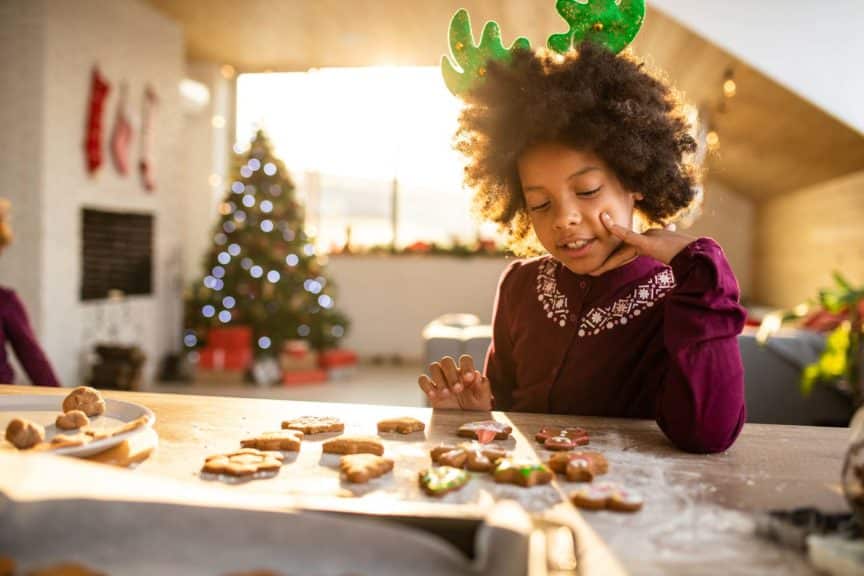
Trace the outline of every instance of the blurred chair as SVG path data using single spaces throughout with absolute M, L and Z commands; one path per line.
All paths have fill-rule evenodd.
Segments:
M 458 362 L 459 357 L 464 354 L 472 355 L 476 367 L 481 370 L 485 359 L 485 355 L 492 338 L 492 325 L 481 324 L 479 318 L 472 314 L 446 314 L 437 318 L 425 326 L 422 333 L 425 349 L 424 353 L 426 364 L 440 360 L 443 356 L 451 356 Z
M 747 421 L 751 423 L 808 425 L 828 425 L 847 426 L 852 414 L 851 402 L 838 391 L 828 387 L 817 385 L 807 397 L 800 392 L 800 379 L 803 368 L 818 359 L 825 346 L 824 335 L 810 331 L 798 330 L 782 330 L 769 339 L 764 346 L 758 344 L 754 332 L 746 332 L 738 337 L 745 373 L 745 394 L 748 413 Z

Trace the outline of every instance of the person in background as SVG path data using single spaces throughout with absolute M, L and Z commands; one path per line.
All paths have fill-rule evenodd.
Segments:
M 0 338 L 0 384 L 14 384 L 14 372 L 7 354 L 7 343 L 11 345 L 21 365 L 27 373 L 32 383 L 41 386 L 59 387 L 60 385 L 51 365 L 38 342 L 31 326 L 24 306 L 17 294 L 11 289 L 0 286 Z M 0 253 L 11 243 L 13 235 L 7 220 L 10 206 L 8 200 L 0 198 Z

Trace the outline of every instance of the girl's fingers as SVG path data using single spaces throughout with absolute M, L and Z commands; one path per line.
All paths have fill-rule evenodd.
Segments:
M 429 377 L 422 373 L 418 379 L 418 384 L 419 386 L 427 396 L 430 400 L 434 400 L 436 396 L 436 388 L 434 383 Z
M 462 382 L 464 382 L 465 386 L 469 387 L 477 381 L 475 377 L 475 371 L 473 359 L 470 355 L 462 355 L 459 359 L 459 370 Z
M 636 232 L 626 227 L 616 224 L 608 213 L 604 212 L 601 215 L 601 220 L 609 232 L 624 242 L 641 250 L 644 252 L 649 246 L 651 239 L 644 235 Z
M 475 377 L 477 384 L 472 391 L 476 399 L 481 399 L 485 395 L 491 395 L 490 382 L 488 378 L 482 376 L 482 375 L 479 371 L 475 371 Z
M 451 392 L 460 393 L 463 388 L 459 376 L 459 371 L 453 358 L 446 355 L 440 362 L 441 367 L 445 376 L 446 384 L 451 390 Z
M 440 396 L 446 397 L 450 396 L 450 390 L 447 384 L 445 375 L 442 367 L 439 362 L 434 362 L 429 365 L 429 374 L 435 386 L 437 395 Z

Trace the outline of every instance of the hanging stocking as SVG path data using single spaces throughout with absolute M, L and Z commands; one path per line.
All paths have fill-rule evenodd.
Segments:
M 127 85 L 124 81 L 120 87 L 119 99 L 111 140 L 111 150 L 113 162 L 117 171 L 122 175 L 127 175 L 129 171 L 129 150 L 133 132 L 127 109 Z
M 84 145 L 87 170 L 90 175 L 94 174 L 100 167 L 103 161 L 102 150 L 102 117 L 106 98 L 110 90 L 110 86 L 102 76 L 97 67 L 94 67 L 91 74 L 91 79 L 86 128 L 85 140 Z
M 151 192 L 156 188 L 153 160 L 153 151 L 154 147 L 153 136 L 154 121 L 158 99 L 155 92 L 150 85 L 146 87 L 144 95 L 142 116 L 141 135 L 141 148 L 139 164 L 139 169 L 145 189 Z

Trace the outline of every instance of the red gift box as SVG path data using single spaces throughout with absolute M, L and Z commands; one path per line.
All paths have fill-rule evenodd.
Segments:
M 199 350 L 199 356 L 198 367 L 204 370 L 223 371 L 245 371 L 251 363 L 252 359 L 252 353 L 251 348 L 241 349 L 229 349 L 209 347 Z
M 283 343 L 282 354 L 297 359 L 303 359 L 307 357 L 310 351 L 308 343 L 304 340 L 288 340 Z
M 328 378 L 328 373 L 324 370 L 307 370 L 303 371 L 283 372 L 283 386 L 289 386 L 327 382 Z
M 323 369 L 341 368 L 355 366 L 358 361 L 358 356 L 353 350 L 345 349 L 331 349 L 319 353 L 318 358 L 318 366 Z
M 207 342 L 208 348 L 232 350 L 242 349 L 251 351 L 253 335 L 251 327 L 245 326 L 231 326 L 233 327 L 215 328 L 211 328 L 208 334 Z

